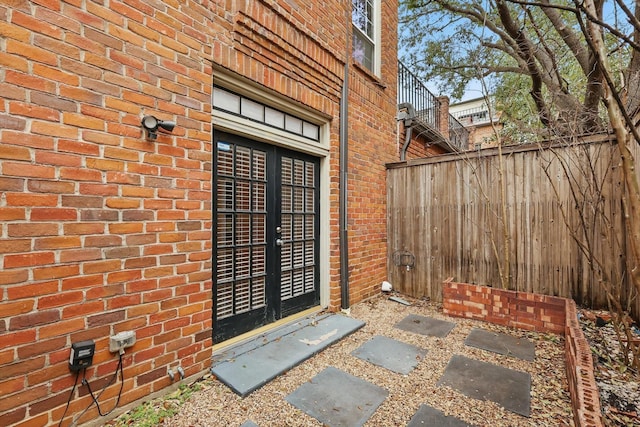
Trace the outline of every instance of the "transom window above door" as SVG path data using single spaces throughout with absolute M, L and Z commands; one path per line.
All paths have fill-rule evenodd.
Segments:
M 265 125 L 293 134 L 314 142 L 319 142 L 320 138 L 320 126 L 303 119 L 268 106 L 264 104 L 214 85 L 213 102 L 214 109 L 224 111 L 250 120 Z

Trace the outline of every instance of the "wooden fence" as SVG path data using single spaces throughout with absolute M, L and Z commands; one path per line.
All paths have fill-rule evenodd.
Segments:
M 618 150 L 609 138 L 601 137 L 564 145 L 513 147 L 502 149 L 502 155 L 495 149 L 388 164 L 388 277 L 395 289 L 412 296 L 441 301 L 442 282 L 451 276 L 455 281 L 500 287 L 504 277 L 509 289 L 572 298 L 578 303 L 593 307 L 606 307 L 606 283 L 619 282 L 626 298 L 632 290 L 626 274 L 626 247 L 622 204 L 623 190 Z M 640 311 L 640 298 L 635 298 L 630 308 L 636 319 Z M 636 148 L 636 160 L 640 153 Z

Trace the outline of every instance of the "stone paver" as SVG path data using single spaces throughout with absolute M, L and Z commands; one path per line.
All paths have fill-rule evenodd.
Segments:
M 422 404 L 416 413 L 411 419 L 407 427 L 474 427 L 452 416 L 447 416 L 442 412 L 428 405 Z
M 465 341 L 465 345 L 493 352 L 499 354 L 506 355 L 532 362 L 535 358 L 535 344 L 527 339 L 515 337 L 507 334 L 491 332 L 480 328 L 473 328 Z
M 423 335 L 432 336 L 443 338 L 447 336 L 451 330 L 455 327 L 455 323 L 418 315 L 410 314 L 395 325 L 396 328 L 407 331 Z
M 361 426 L 368 420 L 378 407 L 388 396 L 388 390 L 332 367 L 327 367 L 312 379 L 298 388 L 286 398 L 288 402 L 309 415 L 315 418 L 327 426 L 332 427 L 344 426 L 355 427 Z
M 442 377 L 438 382 L 437 386 L 448 386 L 459 391 L 465 395 L 477 399 L 490 400 L 515 413 L 528 417 L 530 413 L 530 400 L 531 378 L 528 373 L 513 370 L 489 363 L 475 360 L 459 355 L 454 355 L 449 362 Z
M 382 336 L 376 336 L 371 339 L 352 352 L 353 355 L 374 364 L 398 373 L 405 374 L 409 374 L 426 355 L 427 350 L 389 338 Z

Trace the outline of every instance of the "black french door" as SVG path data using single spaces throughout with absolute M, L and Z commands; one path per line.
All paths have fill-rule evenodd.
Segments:
M 214 262 L 213 292 L 214 342 L 220 342 L 319 304 L 318 244 L 319 226 L 319 160 L 314 157 L 222 132 L 216 131 L 214 135 Z

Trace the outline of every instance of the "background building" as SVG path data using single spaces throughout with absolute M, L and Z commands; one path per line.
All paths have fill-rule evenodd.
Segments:
M 495 106 L 492 106 L 491 112 L 485 97 L 481 97 L 449 105 L 449 112 L 453 116 L 463 125 L 469 130 L 469 146 L 473 149 L 495 147 L 495 132 L 503 128 L 500 119 L 500 112 L 496 111 Z

